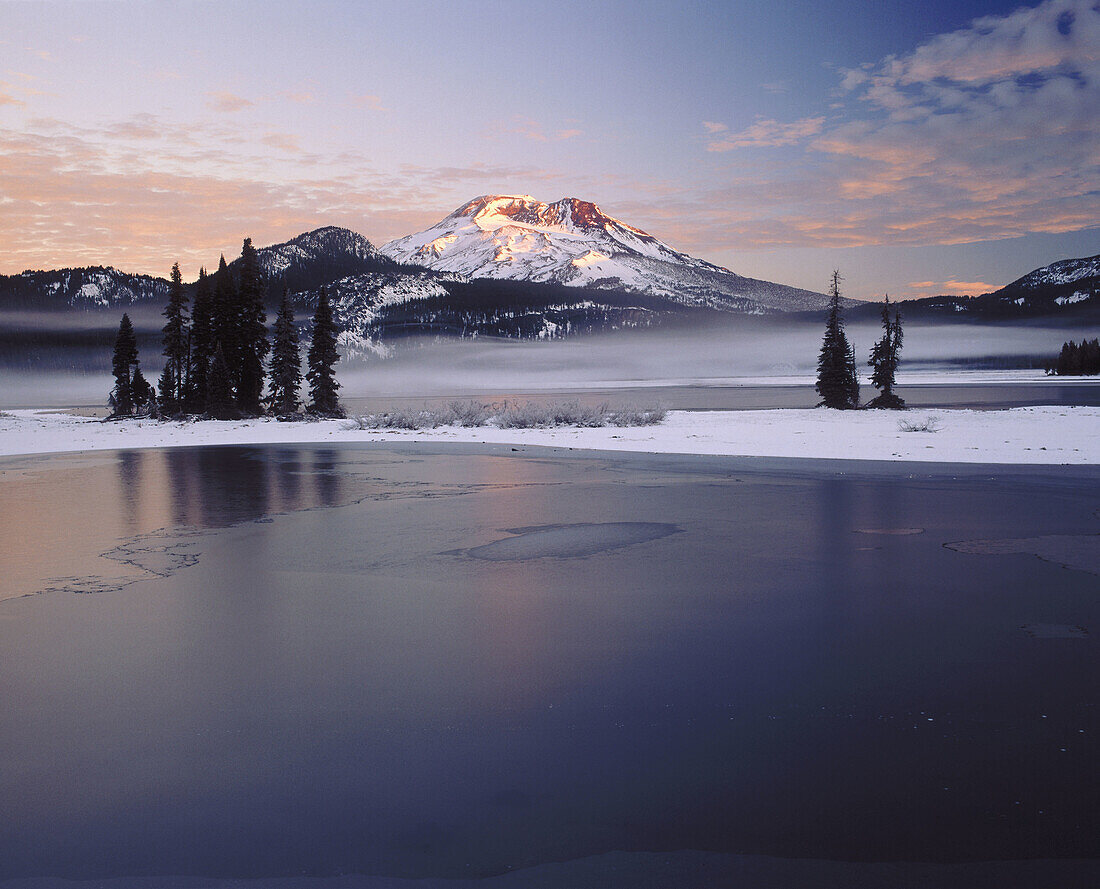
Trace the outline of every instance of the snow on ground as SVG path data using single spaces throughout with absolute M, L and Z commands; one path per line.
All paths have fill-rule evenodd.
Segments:
M 658 426 L 625 428 L 502 429 L 490 427 L 402 431 L 349 429 L 347 420 L 281 423 L 275 420 L 164 422 L 138 419 L 106 423 L 91 418 L 38 410 L 18 410 L 0 416 L 0 456 L 61 452 L 223 444 L 385 442 L 467 442 L 661 453 L 1007 464 L 1094 464 L 1100 461 L 1100 407 L 1041 406 L 997 411 L 933 410 L 837 412 L 825 409 L 673 412 Z M 899 422 L 921 425 L 929 416 L 938 418 L 935 432 L 900 431 Z

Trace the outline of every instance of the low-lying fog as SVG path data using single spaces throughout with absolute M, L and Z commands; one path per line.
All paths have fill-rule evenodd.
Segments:
M 399 340 L 387 359 L 367 358 L 349 360 L 337 367 L 344 397 L 444 395 L 657 385 L 669 382 L 711 384 L 736 378 L 742 383 L 786 377 L 801 383 L 814 374 L 823 325 L 752 318 L 705 330 L 631 331 L 546 342 L 488 340 Z M 33 328 L 24 317 L 20 330 L 0 324 L 0 389 L 0 407 L 54 406 L 104 403 L 110 387 L 110 344 L 114 336 L 76 342 L 63 348 L 46 346 L 27 359 L 21 343 Z M 906 325 L 901 378 L 914 371 L 974 367 L 1031 367 L 1056 355 L 1064 340 L 1095 336 L 1096 331 L 1073 328 L 961 324 L 912 324 Z M 155 320 L 142 318 L 141 356 L 143 372 L 154 381 L 162 366 Z M 862 366 L 880 330 L 876 322 L 849 323 L 847 330 Z M 37 331 L 60 331 L 62 319 L 55 315 Z M 91 319 L 85 319 L 89 336 L 95 332 Z

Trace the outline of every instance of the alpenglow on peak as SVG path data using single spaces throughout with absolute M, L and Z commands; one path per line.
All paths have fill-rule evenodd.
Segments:
M 570 196 L 548 204 L 529 195 L 488 194 L 469 201 L 426 230 L 391 241 L 380 251 L 399 262 L 472 277 L 558 283 L 570 286 L 610 288 L 667 296 L 681 303 L 754 312 L 789 311 L 824 307 L 827 299 L 821 294 L 743 277 L 727 269 L 682 253 L 642 230 L 604 213 L 595 203 Z

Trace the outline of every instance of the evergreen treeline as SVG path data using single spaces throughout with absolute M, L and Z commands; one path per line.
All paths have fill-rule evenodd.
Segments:
M 198 416 L 227 419 L 261 416 L 268 409 L 279 417 L 298 415 L 301 403 L 299 393 L 302 381 L 300 343 L 292 310 L 285 291 L 274 326 L 274 345 L 269 343 L 264 298 L 267 285 L 260 270 L 259 258 L 250 238 L 246 238 L 235 271 L 230 271 L 223 255 L 213 277 L 201 268 L 190 312 L 178 262 L 173 266 L 162 333 L 165 364 L 156 392 L 141 375 L 135 334 L 128 315 L 123 316 L 116 339 L 113 361 L 115 384 L 108 402 L 114 417 L 149 414 L 167 417 Z M 338 331 L 323 287 L 314 320 L 308 359 L 310 391 L 306 412 L 320 416 L 342 416 L 334 367 L 339 358 L 336 346 Z M 270 366 L 265 362 L 270 351 L 272 355 Z M 264 395 L 265 381 L 270 391 Z
M 1091 341 L 1083 340 L 1079 345 L 1072 340 L 1064 343 L 1058 357 L 1054 363 L 1048 367 L 1048 373 L 1059 375 L 1093 375 L 1100 374 L 1100 337 Z
M 375 335 L 384 339 L 429 333 L 459 336 L 495 336 L 524 339 L 564 336 L 580 333 L 595 333 L 630 328 L 646 328 L 683 314 L 689 309 L 662 296 L 609 289 L 591 290 L 582 304 L 578 304 L 578 288 L 553 283 L 483 279 L 474 279 L 467 281 L 439 281 L 446 293 L 378 307 L 371 327 Z M 696 319 L 711 314 L 707 308 L 690 309 Z

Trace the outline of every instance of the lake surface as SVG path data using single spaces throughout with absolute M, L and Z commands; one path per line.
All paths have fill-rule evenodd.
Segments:
M 484 392 L 458 396 L 372 396 L 354 395 L 344 399 L 350 414 L 362 414 L 387 410 L 396 405 L 439 406 L 454 400 L 472 399 L 487 403 L 556 403 L 572 401 L 595 405 L 606 403 L 613 405 L 660 406 L 669 410 L 745 410 L 814 408 L 821 402 L 812 384 L 764 385 L 749 383 L 734 385 L 703 385 L 696 383 L 581 389 L 563 389 L 526 392 Z M 900 386 L 898 391 L 910 408 L 954 408 L 989 410 L 1042 405 L 1100 406 L 1100 379 L 1077 378 L 1070 382 L 1045 381 L 1028 383 L 923 383 Z M 865 385 L 861 390 L 864 400 L 870 399 L 877 391 Z
M 0 459 L 0 763 L 0 881 L 33 876 L 90 879 L 171 875 L 254 878 L 354 873 L 447 880 L 504 874 L 613 853 L 634 857 L 665 852 L 864 862 L 959 862 L 1075 858 L 1059 886 L 1100 875 L 1100 822 L 1100 562 L 1100 468 L 981 467 L 575 453 L 538 448 L 369 445 L 340 447 L 221 447 Z M 1005 886 L 1031 865 L 999 865 Z

